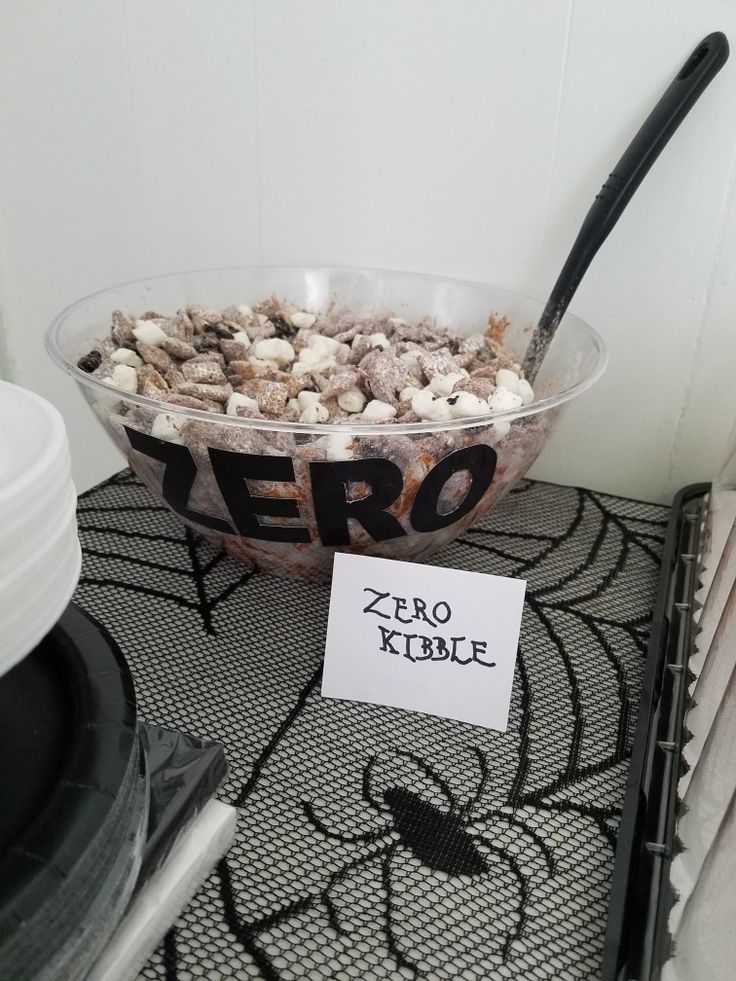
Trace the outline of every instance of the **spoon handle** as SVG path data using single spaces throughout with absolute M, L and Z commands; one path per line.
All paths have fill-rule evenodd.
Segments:
M 533 333 L 524 358 L 523 368 L 529 381 L 533 382 L 561 319 L 590 263 L 612 229 L 654 162 L 689 111 L 727 60 L 729 53 L 728 41 L 722 32 L 713 32 L 701 41 L 667 89 L 639 130 L 599 192 L 585 218 L 567 259 L 551 293 L 539 322 Z

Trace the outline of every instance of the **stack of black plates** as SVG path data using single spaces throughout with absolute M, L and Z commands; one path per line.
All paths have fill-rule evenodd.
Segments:
M 80 981 L 114 930 L 135 886 L 147 833 L 148 803 L 144 756 L 139 743 L 133 683 L 126 665 L 104 630 L 71 605 L 58 623 L 31 654 L 0 679 L 0 978 L 10 981 Z

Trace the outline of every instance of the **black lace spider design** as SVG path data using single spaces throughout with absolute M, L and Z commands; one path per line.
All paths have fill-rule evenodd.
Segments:
M 515 926 L 504 938 L 501 945 L 501 960 L 507 960 L 512 942 L 521 936 L 526 922 L 526 910 L 529 898 L 529 878 L 509 849 L 488 839 L 486 830 L 471 830 L 482 822 L 502 822 L 531 838 L 541 853 L 549 876 L 555 875 L 555 863 L 551 848 L 537 832 L 518 817 L 510 805 L 474 813 L 487 785 L 489 771 L 486 757 L 479 748 L 473 747 L 472 751 L 479 765 L 479 783 L 471 798 L 460 804 L 446 780 L 416 754 L 396 749 L 396 755 L 411 762 L 440 789 L 447 802 L 446 808 L 425 800 L 415 791 L 394 783 L 381 792 L 382 801 L 374 793 L 372 781 L 377 756 L 371 757 L 364 768 L 362 778 L 362 799 L 374 811 L 387 820 L 381 828 L 347 835 L 333 830 L 317 815 L 311 803 L 303 801 L 302 805 L 309 822 L 325 837 L 342 843 L 370 846 L 367 851 L 346 863 L 331 876 L 319 897 L 326 909 L 331 927 L 340 934 L 344 934 L 332 896 L 332 891 L 352 870 L 376 860 L 380 861 L 384 894 L 384 920 L 388 947 L 398 967 L 408 969 L 416 978 L 420 970 L 410 956 L 400 947 L 396 935 L 392 902 L 392 861 L 400 849 L 409 852 L 427 868 L 445 873 L 449 878 L 457 876 L 478 876 L 492 872 L 487 855 L 497 855 L 509 867 L 518 887 L 517 917 Z

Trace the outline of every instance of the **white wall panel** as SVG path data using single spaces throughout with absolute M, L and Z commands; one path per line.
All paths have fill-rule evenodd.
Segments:
M 564 426 L 535 470 L 551 481 L 577 479 L 582 460 L 587 485 L 629 496 L 666 500 L 681 482 L 710 477 L 716 449 L 703 446 L 672 472 L 676 436 L 683 411 L 709 441 L 708 406 L 696 397 L 687 403 L 700 343 L 730 177 L 736 130 L 736 62 L 730 60 L 692 111 L 652 169 L 596 259 L 573 302 L 573 308 L 603 334 L 610 351 L 610 367 L 602 382 L 581 404 L 571 407 Z M 589 203 L 635 132 L 700 37 L 721 26 L 736 38 L 736 8 L 723 3 L 648 2 L 592 0 L 574 5 L 552 179 L 551 207 L 545 236 L 543 272 L 537 289 L 544 290 L 552 283 Z M 710 323 L 710 335 L 717 336 L 722 362 L 735 361 L 736 337 L 718 318 Z M 723 411 L 734 416 L 736 391 L 721 392 Z M 713 349 L 704 373 L 714 370 L 719 357 Z M 736 311 L 736 293 L 732 288 L 724 303 Z
M 568 0 L 484 2 L 466 0 L 450 3 L 415 0 L 380 0 L 370 3 L 317 0 L 303 5 L 284 0 L 258 0 L 258 93 L 264 259 L 276 261 L 315 259 L 337 263 L 430 271 L 516 286 L 527 286 L 534 272 L 535 252 L 532 248 L 547 204 L 547 166 L 553 148 L 569 6 Z
M 6 348 L 3 375 L 46 396 L 63 411 L 70 437 L 78 486 L 84 487 L 119 468 L 121 458 L 107 441 L 75 387 L 49 361 L 43 348 L 43 333 L 55 315 L 70 302 L 109 283 L 132 278 L 144 269 L 140 261 L 143 239 L 139 218 L 135 162 L 136 151 L 130 108 L 125 20 L 123 2 L 98 3 L 93 0 L 56 4 L 33 1 L 3 3 L 0 36 L 0 131 L 3 136 L 3 151 L 0 155 L 0 280 Z
M 248 0 L 217 0 L 216 4 L 193 0 L 127 0 L 127 18 L 130 82 L 142 222 L 146 245 L 146 268 L 160 273 L 189 269 L 255 263 L 259 256 L 258 199 L 253 8 Z

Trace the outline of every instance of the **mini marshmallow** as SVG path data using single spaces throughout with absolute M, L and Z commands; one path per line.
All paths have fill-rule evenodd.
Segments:
M 458 418 L 482 415 L 488 414 L 489 410 L 488 403 L 483 399 L 471 393 L 462 391 L 449 398 L 450 412 L 453 417 Z
M 463 370 L 458 372 L 451 372 L 444 375 L 438 374 L 433 376 L 429 383 L 429 389 L 436 395 L 450 395 L 456 383 L 468 377 L 467 372 Z
M 281 338 L 269 338 L 256 341 L 253 345 L 253 351 L 256 358 L 263 360 L 270 360 L 280 364 L 290 364 L 296 357 L 294 349 L 289 342 Z
M 134 368 L 142 367 L 143 361 L 141 357 L 133 350 L 126 348 L 120 348 L 110 354 L 110 359 L 117 364 L 121 364 L 128 365 Z
M 299 354 L 299 361 L 303 364 L 310 366 L 310 367 L 316 365 L 322 361 L 324 357 L 322 352 L 311 347 L 306 347 L 301 350 Z
M 335 356 L 329 352 L 329 349 L 323 345 L 316 344 L 304 348 L 300 351 L 298 361 L 292 369 L 292 373 L 301 374 L 312 370 L 327 375 L 336 366 L 337 362 Z M 315 335 L 316 339 L 321 340 L 332 340 L 326 338 L 322 339 L 319 335 Z M 306 367 L 297 368 L 298 363 Z
M 312 334 L 307 341 L 308 348 L 317 351 L 323 355 L 336 356 L 341 353 L 350 353 L 350 346 L 335 340 L 334 338 L 319 334 Z
M 317 317 L 313 314 L 301 311 L 298 311 L 290 315 L 292 325 L 298 329 L 309 329 L 315 324 Z
M 504 387 L 497 387 L 488 400 L 489 409 L 493 412 L 502 412 L 511 411 L 518 408 L 522 405 L 522 397 Z
M 356 386 L 352 386 L 337 397 L 338 405 L 345 411 L 351 413 L 361 412 L 366 405 L 367 399 L 363 392 Z
M 237 305 L 237 310 L 244 318 L 249 319 L 253 317 L 253 311 L 251 307 L 245 304 Z
M 295 398 L 290 398 L 287 403 L 287 408 L 293 413 L 299 415 L 301 411 L 298 400 Z
M 377 399 L 369 401 L 363 410 L 362 414 L 362 418 L 368 421 L 375 422 L 387 420 L 393 418 L 397 412 L 396 408 L 390 404 Z
M 372 347 L 379 347 L 383 350 L 390 348 L 390 343 L 383 332 L 378 332 L 368 336 L 368 339 Z
M 184 421 L 177 419 L 174 415 L 165 413 L 159 413 L 154 419 L 152 424 L 151 431 L 152 436 L 172 442 L 181 443 L 180 432 Z
M 430 408 L 430 412 L 427 418 L 432 421 L 440 421 L 452 418 L 452 406 L 448 403 L 448 398 L 443 396 L 435 399 Z
M 329 413 L 327 408 L 319 402 L 313 402 L 302 412 L 299 418 L 299 422 L 310 424 L 321 423 L 326 422 L 329 417 Z
M 312 369 L 311 366 L 300 361 L 296 361 L 291 368 L 291 373 L 296 376 L 302 375 L 310 373 Z
M 435 399 L 433 393 L 427 388 L 416 393 L 411 400 L 412 410 L 423 419 L 430 419 L 432 410 Z
M 138 388 L 136 371 L 134 367 L 124 364 L 118 364 L 113 370 L 111 377 L 112 384 L 116 387 L 132 394 L 136 393 Z
M 232 340 L 240 344 L 247 349 L 251 347 L 251 341 L 249 337 L 245 331 L 236 331 L 233 335 Z
M 517 393 L 522 399 L 522 404 L 526 405 L 531 403 L 534 399 L 534 392 L 532 387 L 528 381 L 524 379 L 520 379 L 517 388 Z
M 399 394 L 399 401 L 411 401 L 415 395 L 420 393 L 422 389 L 410 385 L 401 390 Z
M 321 394 L 317 392 L 304 390 L 298 393 L 297 400 L 300 410 L 303 411 L 310 406 L 320 402 Z
M 328 460 L 341 461 L 348 460 L 353 458 L 353 451 L 349 448 L 352 444 L 353 440 L 352 436 L 348 434 L 331 433 L 320 438 L 317 442 L 324 448 L 326 456 Z
M 510 423 L 507 421 L 499 421 L 492 425 L 494 432 L 498 439 L 503 439 L 508 433 L 510 429 Z
M 507 389 L 515 394 L 519 394 L 518 389 L 520 379 L 518 377 L 515 372 L 505 368 L 497 370 L 495 382 L 496 386 Z
M 259 408 L 257 400 L 242 393 L 235 392 L 229 397 L 226 408 L 226 414 L 232 416 L 238 416 L 237 409 L 241 407 L 250 410 L 258 411 Z
M 155 321 L 137 320 L 132 332 L 136 340 L 150 345 L 159 347 L 163 345 L 167 338 L 167 336 L 160 326 Z

